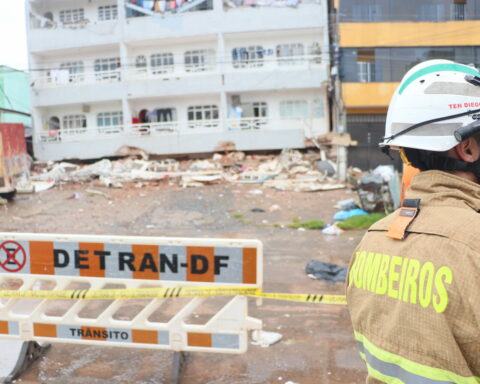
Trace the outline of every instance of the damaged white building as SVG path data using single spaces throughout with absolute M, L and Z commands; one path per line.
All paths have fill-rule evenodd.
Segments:
M 34 124 L 34 152 L 39 160 L 85 159 L 113 156 L 134 147 L 151 154 L 177 154 L 211 152 L 224 149 L 257 150 L 306 147 L 313 137 L 329 132 L 328 92 L 329 80 L 328 17 L 327 1 L 318 0 L 26 0 L 26 9 L 31 75 L 32 112 Z

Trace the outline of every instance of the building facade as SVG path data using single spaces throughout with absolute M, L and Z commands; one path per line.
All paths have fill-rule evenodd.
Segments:
M 383 134 L 387 108 L 395 89 L 405 73 L 412 67 L 420 62 L 430 59 L 447 59 L 466 64 L 480 65 L 480 47 L 475 33 L 480 27 L 480 0 L 433 0 L 425 1 L 403 0 L 337 0 L 337 7 L 341 61 L 342 94 L 347 114 L 346 118 L 347 128 L 353 139 L 359 141 L 359 147 L 349 149 L 349 164 L 366 169 L 389 161 L 376 147 Z
M 35 156 L 41 160 L 84 159 L 115 155 L 126 147 L 135 147 L 152 154 L 175 154 L 210 152 L 223 149 L 252 150 L 304 147 L 311 138 L 329 131 L 328 94 L 329 79 L 328 10 L 324 0 L 154 0 L 27 0 L 28 38 L 31 73 Z
M 30 96 L 29 77 L 28 73 L 5 66 L 0 66 L 0 123 L 20 123 L 24 124 L 27 133 L 31 132 L 32 121 L 30 115 Z

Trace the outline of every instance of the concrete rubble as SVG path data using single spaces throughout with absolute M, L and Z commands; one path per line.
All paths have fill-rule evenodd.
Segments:
M 219 183 L 242 184 L 255 184 L 281 191 L 312 192 L 346 188 L 346 185 L 338 183 L 335 178 L 336 165 L 327 159 L 324 153 L 311 151 L 304 153 L 291 149 L 282 151 L 279 155 L 247 155 L 242 152 L 215 153 L 210 159 L 184 160 L 168 159 L 156 160 L 137 159 L 132 157 L 116 160 L 103 159 L 92 164 L 82 165 L 64 162 L 41 164 L 36 164 L 31 178 L 34 191 L 45 190 L 55 185 L 67 183 L 91 183 L 95 186 L 121 188 L 128 183 L 137 183 L 140 187 L 147 183 L 157 183 L 164 182 L 170 185 L 178 185 L 184 188 L 197 187 Z

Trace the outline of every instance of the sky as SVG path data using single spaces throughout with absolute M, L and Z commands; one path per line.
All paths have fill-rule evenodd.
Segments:
M 27 44 L 26 35 L 24 7 L 24 0 L 0 0 L 0 65 L 6 65 L 18 69 L 26 70 L 28 67 Z

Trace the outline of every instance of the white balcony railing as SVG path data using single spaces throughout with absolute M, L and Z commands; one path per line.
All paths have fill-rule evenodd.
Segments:
M 49 70 L 44 72 L 42 76 L 38 77 L 34 82 L 35 88 L 49 88 L 53 87 L 76 86 L 84 84 L 120 82 L 121 78 L 121 72 L 120 68 L 115 70 L 88 72 L 79 72 L 71 73 L 67 70 Z
M 278 131 L 286 129 L 304 129 L 309 120 L 302 120 L 272 119 L 266 118 L 250 118 L 228 119 L 224 128 L 220 120 L 185 121 L 179 122 L 146 123 L 104 127 L 71 129 L 48 131 L 40 132 L 40 141 L 44 143 L 53 143 L 81 141 L 95 141 L 103 139 L 107 140 L 117 137 L 135 137 L 170 136 L 175 135 L 179 136 L 215 132 L 240 131 L 271 130 Z
M 323 63 L 321 55 L 305 55 L 301 56 L 289 56 L 285 57 L 267 56 L 261 59 L 250 59 L 240 58 L 233 61 L 231 57 L 223 59 L 224 70 L 229 73 L 239 73 L 249 71 L 255 72 L 259 71 L 282 70 L 286 71 L 293 70 L 314 68 Z M 86 72 L 79 72 L 71 73 L 67 70 L 47 70 L 34 81 L 35 88 L 45 88 L 71 86 L 86 84 L 117 82 L 122 79 L 121 68 L 108 71 Z M 203 74 L 211 74 L 216 72 L 218 65 L 216 61 L 222 62 L 221 58 L 217 57 L 213 59 L 209 58 L 204 64 L 198 64 L 194 67 L 183 64 L 171 64 L 164 66 L 154 67 L 130 68 L 125 71 L 125 76 L 127 80 L 166 79 L 173 78 L 182 78 L 192 76 L 199 76 Z

